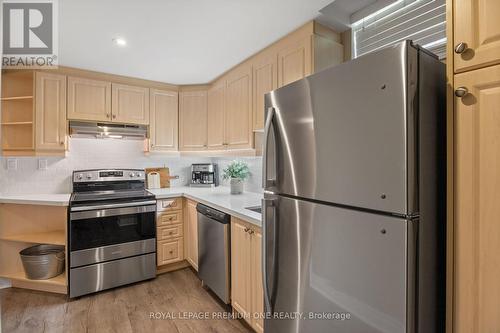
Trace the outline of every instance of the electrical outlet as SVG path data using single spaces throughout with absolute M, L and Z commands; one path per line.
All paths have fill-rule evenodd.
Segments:
M 7 161 L 7 170 L 12 171 L 17 170 L 18 164 L 18 160 L 15 158 L 8 158 Z
M 47 159 L 39 159 L 38 162 L 38 169 L 41 170 L 47 170 L 48 168 L 48 164 Z

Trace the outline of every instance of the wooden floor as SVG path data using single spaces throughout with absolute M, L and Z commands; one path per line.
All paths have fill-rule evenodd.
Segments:
M 239 321 L 230 319 L 183 319 L 178 317 L 199 312 L 224 313 L 222 305 L 207 291 L 201 287 L 201 282 L 189 267 L 181 270 L 164 274 L 153 280 L 111 290 L 69 301 L 66 296 L 62 295 L 11 288 L 0 290 L 2 318 L 1 323 L 3 332 L 121 332 L 250 332 L 252 331 Z M 150 319 L 151 312 L 158 315 L 165 314 L 178 319 Z

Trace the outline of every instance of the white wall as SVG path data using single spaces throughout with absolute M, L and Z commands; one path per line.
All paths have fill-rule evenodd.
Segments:
M 38 193 L 71 193 L 71 175 L 74 170 L 102 168 L 135 168 L 158 167 L 166 166 L 170 168 L 171 175 L 179 175 L 180 179 L 171 181 L 172 186 L 186 185 L 190 178 L 190 168 L 192 163 L 201 163 L 212 162 L 219 163 L 220 175 L 222 170 L 234 158 L 186 157 L 167 157 L 163 155 L 144 155 L 143 150 L 143 145 L 141 141 L 126 140 L 70 138 L 69 150 L 66 157 L 17 157 L 17 170 L 7 170 L 7 157 L 0 157 L 0 193 L 9 194 Z M 256 157 L 237 158 L 245 161 L 249 164 L 251 175 L 245 186 L 247 191 L 256 192 L 261 192 L 261 157 Z M 38 163 L 39 159 L 46 159 L 48 163 L 48 170 L 38 170 Z M 226 182 L 220 183 L 227 186 Z

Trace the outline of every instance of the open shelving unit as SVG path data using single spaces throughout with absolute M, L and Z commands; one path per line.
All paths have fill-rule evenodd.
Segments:
M 0 99 L 2 106 L 2 114 L 0 119 L 2 149 L 4 155 L 29 155 L 34 153 L 34 117 L 35 112 L 34 107 L 34 72 L 27 70 L 21 70 L 19 71 L 5 71 L 2 75 L 2 87 Z
M 31 280 L 26 277 L 23 267 L 19 252 L 28 247 L 38 244 L 45 244 L 62 245 L 66 247 L 66 231 L 67 207 L 55 206 L 29 205 L 13 204 L 0 204 L 0 277 L 10 279 L 13 287 L 23 288 L 58 293 L 67 294 L 67 277 L 66 272 L 50 279 L 44 280 Z M 67 265 L 67 250 L 66 252 L 66 267 Z

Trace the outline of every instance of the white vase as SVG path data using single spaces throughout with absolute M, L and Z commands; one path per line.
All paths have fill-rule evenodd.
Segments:
M 230 181 L 230 193 L 233 194 L 241 194 L 243 191 L 243 185 L 244 183 L 242 179 L 238 178 L 231 178 Z

